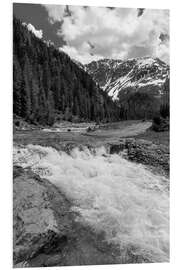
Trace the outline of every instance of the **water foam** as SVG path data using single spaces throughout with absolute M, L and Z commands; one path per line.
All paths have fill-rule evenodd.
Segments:
M 105 148 L 99 148 L 92 154 L 86 147 L 83 152 L 75 148 L 69 155 L 64 152 L 58 152 L 54 148 L 29 145 L 25 148 L 14 147 L 14 163 L 25 167 L 30 167 L 42 177 L 46 178 L 58 187 L 65 193 L 68 198 L 72 200 L 74 207 L 71 209 L 80 213 L 80 222 L 90 225 L 97 232 L 105 232 L 106 241 L 120 245 L 121 250 L 132 247 L 134 254 L 144 256 L 148 261 L 159 262 L 168 261 L 169 255 L 169 212 L 168 179 L 162 176 L 155 175 L 149 171 L 142 165 L 133 163 L 128 161 L 116 154 L 108 155 Z

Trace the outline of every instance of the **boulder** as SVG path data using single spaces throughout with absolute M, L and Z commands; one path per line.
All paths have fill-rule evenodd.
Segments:
M 48 253 L 55 250 L 61 242 L 68 240 L 66 236 L 69 230 L 70 222 L 68 215 L 69 211 L 69 203 L 59 191 L 50 183 L 46 179 L 41 179 L 29 169 L 25 170 L 19 167 L 14 167 L 13 181 L 14 179 L 13 188 L 13 255 L 14 265 L 27 260 L 40 253 Z

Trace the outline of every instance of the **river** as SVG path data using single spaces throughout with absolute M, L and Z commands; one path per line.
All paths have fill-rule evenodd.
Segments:
M 14 146 L 14 163 L 23 167 L 31 167 L 33 171 L 42 177 L 47 179 L 56 186 L 71 200 L 73 205 L 71 210 L 77 213 L 77 221 L 92 227 L 94 231 L 105 233 L 105 239 L 108 243 L 112 243 L 118 245 L 121 252 L 132 247 L 133 253 L 140 256 L 144 259 L 151 262 L 164 262 L 169 260 L 169 181 L 166 177 L 154 174 L 148 170 L 145 166 L 128 161 L 118 154 L 109 154 L 107 150 L 103 147 L 97 148 L 92 151 L 85 147 L 83 151 L 75 148 L 68 154 L 50 147 L 44 147 L 37 145 L 28 145 L 23 147 L 19 146 Z

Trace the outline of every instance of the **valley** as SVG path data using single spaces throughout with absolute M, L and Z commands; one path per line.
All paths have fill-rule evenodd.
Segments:
M 13 22 L 13 263 L 14 267 L 37 267 L 106 264 L 169 262 L 169 113 L 169 65 L 158 58 L 147 56 L 123 60 L 119 59 L 101 59 L 84 65 L 73 59 L 61 49 L 34 34 L 25 23 L 14 17 Z

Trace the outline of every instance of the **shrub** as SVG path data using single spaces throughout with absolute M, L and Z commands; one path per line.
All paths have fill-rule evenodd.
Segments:
M 169 105 L 167 104 L 163 104 L 162 106 L 161 104 L 160 111 L 160 115 L 164 118 L 169 117 L 170 114 L 169 109 Z
M 169 129 L 169 119 L 166 119 L 159 116 L 156 116 L 153 118 L 152 129 L 153 130 L 157 132 L 168 131 Z
M 153 123 L 157 125 L 160 125 L 161 124 L 161 120 L 160 116 L 155 116 L 153 119 Z

